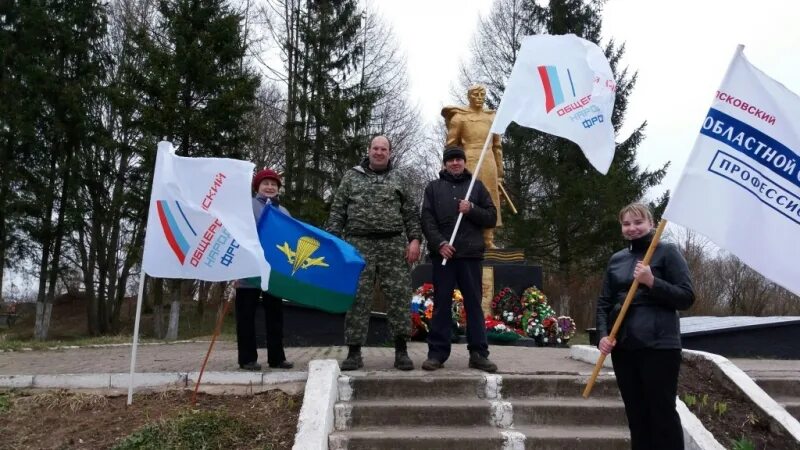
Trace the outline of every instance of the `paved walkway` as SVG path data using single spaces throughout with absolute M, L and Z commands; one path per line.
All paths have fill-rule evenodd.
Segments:
M 131 349 L 129 345 L 104 347 L 10 352 L 0 353 L 0 375 L 78 374 L 89 373 L 124 373 L 129 371 Z M 540 372 L 591 373 L 593 365 L 569 359 L 569 349 L 490 346 L 491 358 L 498 364 L 500 373 L 523 373 L 528 374 Z M 172 344 L 140 345 L 137 352 L 136 372 L 198 372 L 209 345 L 208 341 Z M 291 371 L 306 371 L 309 360 L 330 358 L 341 360 L 346 357 L 347 347 L 335 346 L 331 347 L 298 347 L 286 349 L 287 358 L 296 365 Z M 212 371 L 233 371 L 238 370 L 235 342 L 217 342 L 205 370 Z M 363 351 L 365 364 L 363 371 L 393 370 L 394 349 L 389 347 L 365 347 Z M 467 371 L 468 355 L 465 345 L 454 345 L 451 357 L 445 365 L 446 371 Z M 414 361 L 418 371 L 427 354 L 427 344 L 414 342 L 409 344 L 409 354 Z M 280 369 L 266 368 L 266 349 L 259 349 L 259 360 L 265 368 L 264 372 L 287 372 Z
M 128 373 L 131 354 L 130 345 L 10 352 L 0 353 L 0 375 L 82 374 L 97 373 Z M 567 373 L 590 374 L 594 365 L 569 359 L 569 349 L 501 346 L 491 346 L 491 359 L 497 363 L 500 373 L 532 374 L 537 373 Z M 136 369 L 138 373 L 183 372 L 199 371 L 210 342 L 185 342 L 172 344 L 148 344 L 139 346 Z M 764 376 L 800 378 L 800 360 L 732 359 L 735 364 L 752 376 Z M 334 346 L 330 347 L 295 347 L 286 349 L 287 358 L 296 364 L 292 371 L 306 371 L 309 361 L 316 359 L 345 359 L 347 347 Z M 210 371 L 239 371 L 236 356 L 236 344 L 232 342 L 217 342 L 206 369 Z M 389 347 L 365 347 L 363 351 L 365 363 L 364 371 L 393 370 L 394 350 Z M 465 344 L 453 345 L 453 351 L 442 372 L 462 372 L 467 370 L 468 355 Z M 427 344 L 414 342 L 409 344 L 409 352 L 419 372 L 427 353 Z M 266 349 L 259 349 L 259 360 L 265 368 L 264 372 L 288 372 L 284 370 L 266 368 Z
M 748 374 L 752 378 L 764 377 L 777 378 L 791 378 L 800 379 L 800 360 L 783 360 L 761 359 L 749 359 L 731 358 L 730 360 L 742 370 Z

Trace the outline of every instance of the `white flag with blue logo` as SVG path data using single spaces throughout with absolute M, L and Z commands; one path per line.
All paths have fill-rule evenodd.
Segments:
M 739 46 L 703 123 L 700 132 L 681 178 L 664 213 L 665 218 L 701 233 L 723 248 L 731 252 L 755 270 L 794 293 L 800 295 L 800 274 L 797 261 L 800 254 L 800 149 L 800 97 L 750 64 Z
M 261 276 L 262 289 L 267 290 L 270 270 L 259 241 L 252 209 L 251 184 L 254 164 L 244 161 L 220 158 L 193 158 L 176 156 L 171 142 L 160 142 L 158 148 L 147 225 L 142 268 L 148 275 L 156 277 L 194 279 L 209 281 L 224 281 Z
M 596 44 L 571 34 L 567 35 L 536 35 L 523 38 L 520 50 L 508 81 L 492 127 L 492 132 L 502 134 L 512 121 L 522 126 L 532 128 L 570 140 L 579 146 L 589 161 L 599 172 L 606 174 L 612 161 L 615 149 L 615 135 L 611 119 L 615 99 L 616 85 L 611 68 L 603 52 Z

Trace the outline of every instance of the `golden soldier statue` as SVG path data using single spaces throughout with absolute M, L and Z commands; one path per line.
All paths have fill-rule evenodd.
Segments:
M 474 170 L 495 116 L 495 111 L 483 109 L 486 92 L 484 87 L 475 85 L 468 89 L 469 106 L 447 106 L 442 109 L 441 114 L 445 119 L 447 131 L 446 147 L 453 146 L 459 146 L 463 148 L 466 154 L 466 163 L 468 170 L 480 179 L 488 190 L 497 211 L 497 227 L 502 225 L 500 209 L 500 185 L 503 181 L 503 169 L 501 140 L 498 134 L 493 135 L 491 146 L 487 151 L 479 173 L 475 175 Z M 497 248 L 494 242 L 494 229 L 487 229 L 484 233 L 484 239 L 487 249 Z

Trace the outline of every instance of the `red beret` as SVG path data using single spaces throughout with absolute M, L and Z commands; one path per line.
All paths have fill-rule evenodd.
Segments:
M 279 187 L 282 185 L 281 176 L 275 171 L 271 169 L 263 169 L 255 174 L 252 184 L 252 188 L 254 192 L 257 191 L 260 184 L 264 179 L 271 179 L 277 182 Z

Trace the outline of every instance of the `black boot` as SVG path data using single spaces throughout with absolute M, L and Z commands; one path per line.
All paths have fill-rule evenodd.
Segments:
M 497 371 L 497 365 L 491 361 L 486 357 L 482 355 L 476 351 L 471 351 L 469 361 L 469 367 L 484 371 L 486 372 L 493 373 Z
M 349 371 L 356 370 L 363 367 L 363 360 L 361 354 L 361 345 L 349 345 L 348 355 L 345 360 L 342 361 L 339 368 L 343 371 Z
M 433 358 L 429 358 L 424 361 L 421 368 L 427 371 L 432 371 L 440 369 L 443 367 L 443 363 Z
M 397 337 L 395 340 L 395 358 L 394 367 L 400 370 L 407 371 L 413 370 L 414 366 L 413 362 L 408 355 L 407 350 L 407 344 L 405 338 L 401 337 Z

